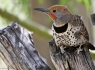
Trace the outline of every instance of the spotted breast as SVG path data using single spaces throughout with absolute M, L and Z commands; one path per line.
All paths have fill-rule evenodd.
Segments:
M 72 20 L 68 23 L 65 24 L 65 25 L 58 27 L 57 27 L 53 25 L 52 26 L 53 33 L 53 37 L 55 40 L 57 46 L 65 45 L 68 46 L 75 46 L 83 44 L 87 41 L 89 41 L 89 37 L 86 27 L 84 25 L 82 19 L 81 21 L 81 16 L 75 15 L 74 14 Z

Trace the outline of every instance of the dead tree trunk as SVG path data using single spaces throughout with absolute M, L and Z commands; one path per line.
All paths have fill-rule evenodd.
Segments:
M 49 42 L 50 48 L 50 54 L 52 61 L 55 66 L 57 70 L 95 70 L 95 67 L 93 63 L 88 49 L 87 46 L 84 45 L 83 48 L 83 52 L 82 50 L 79 54 L 75 52 L 77 50 L 74 48 L 69 48 L 65 49 L 66 52 L 65 53 L 61 53 L 61 52 L 60 48 L 59 50 L 55 43 L 54 39 Z
M 32 33 L 30 33 L 26 30 L 18 25 L 17 23 L 13 23 L 13 24 L 9 26 L 2 30 L 0 30 L 0 56 L 6 64 L 8 66 L 9 70 L 51 70 L 49 66 L 47 64 L 44 58 L 41 56 L 40 55 L 35 48 L 34 45 L 32 37 Z

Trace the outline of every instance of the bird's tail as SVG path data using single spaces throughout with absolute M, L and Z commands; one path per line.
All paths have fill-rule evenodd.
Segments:
M 95 50 L 95 48 L 91 43 L 87 42 L 86 43 L 85 45 L 89 48 L 87 49 L 94 50 Z

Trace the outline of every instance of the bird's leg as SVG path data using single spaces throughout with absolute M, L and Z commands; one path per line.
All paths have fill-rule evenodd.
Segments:
M 80 51 L 82 51 L 82 47 L 81 49 L 82 44 L 80 44 L 79 47 L 76 52 L 79 54 Z
M 67 51 L 63 50 L 66 48 L 65 44 L 64 46 L 60 46 L 61 53 L 65 53 Z

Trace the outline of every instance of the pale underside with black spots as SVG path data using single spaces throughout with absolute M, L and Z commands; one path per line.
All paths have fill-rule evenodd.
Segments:
M 72 20 L 64 25 L 59 27 L 57 27 L 53 25 L 52 26 L 53 33 L 53 37 L 55 40 L 57 46 L 63 46 L 61 45 L 70 46 L 74 46 L 75 47 L 79 45 L 82 45 L 89 41 L 89 37 L 86 27 L 85 27 L 83 22 L 81 18 L 81 16 L 75 15 L 73 15 Z

